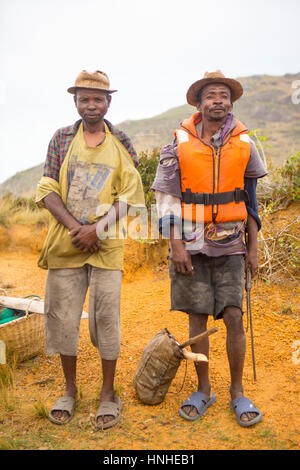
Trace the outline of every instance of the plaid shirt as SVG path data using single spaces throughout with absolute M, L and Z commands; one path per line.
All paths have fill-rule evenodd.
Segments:
M 52 178 L 59 182 L 59 175 L 60 169 L 72 141 L 78 130 L 81 120 L 77 120 L 74 125 L 62 128 L 56 131 L 49 144 L 46 160 L 44 165 L 43 176 Z M 124 146 L 132 158 L 135 167 L 137 167 L 138 163 L 137 155 L 128 136 L 122 131 L 114 127 L 109 121 L 105 120 L 105 121 L 111 132 Z

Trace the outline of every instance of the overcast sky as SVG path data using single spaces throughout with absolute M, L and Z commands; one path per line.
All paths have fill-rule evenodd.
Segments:
M 237 0 L 84 0 L 0 0 L 0 183 L 17 172 L 39 164 L 44 161 L 49 141 L 57 128 L 74 123 L 78 116 L 71 96 L 66 90 L 74 81 L 81 70 L 103 70 L 109 75 L 111 87 L 118 90 L 114 95 L 107 118 L 115 124 L 127 119 L 139 119 L 153 116 L 185 103 L 186 91 L 190 84 L 202 77 L 205 72 L 221 69 L 226 76 L 239 77 L 258 74 L 281 75 L 300 72 L 299 22 L 300 12 L 300 0 L 252 0 L 248 2 Z

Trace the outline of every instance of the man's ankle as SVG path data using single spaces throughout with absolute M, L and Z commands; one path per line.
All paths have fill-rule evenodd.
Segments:
M 243 387 L 239 386 L 240 387 L 230 387 L 230 391 L 231 399 L 234 400 L 234 399 L 243 397 L 244 395 Z
M 100 393 L 100 400 L 109 401 L 113 401 L 115 396 L 115 392 L 113 388 L 112 390 L 111 388 L 109 389 L 102 389 Z
M 199 384 L 198 385 L 198 391 L 204 393 L 206 395 L 210 396 L 211 392 L 211 387 L 210 385 L 202 386 Z
M 75 384 L 71 384 L 73 385 L 67 385 L 66 388 L 66 395 L 75 398 L 77 394 L 77 388 Z

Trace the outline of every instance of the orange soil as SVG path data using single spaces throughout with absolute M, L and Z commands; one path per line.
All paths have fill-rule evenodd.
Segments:
M 20 449 L 168 449 L 178 450 L 223 449 L 294 449 L 299 449 L 300 442 L 299 431 L 300 420 L 299 397 L 300 340 L 299 331 L 299 284 L 289 281 L 279 284 L 267 285 L 262 281 L 254 281 L 252 289 L 252 305 L 255 339 L 257 382 L 253 380 L 250 337 L 250 330 L 247 334 L 247 351 L 244 378 L 245 393 L 263 413 L 263 421 L 255 426 L 241 429 L 229 407 L 229 372 L 225 349 L 226 332 L 222 321 L 217 322 L 220 331 L 211 336 L 210 370 L 212 389 L 217 394 L 217 403 L 208 410 L 203 418 L 195 422 L 187 422 L 178 415 L 180 404 L 197 388 L 193 363 L 183 361 L 163 403 L 156 406 L 144 406 L 136 397 L 132 382 L 139 359 L 146 345 L 155 334 L 165 326 L 181 342 L 188 337 L 188 320 L 186 314 L 169 311 L 169 282 L 167 264 L 160 264 L 166 259 L 167 245 L 142 245 L 137 242 L 128 242 L 126 248 L 121 314 L 122 336 L 121 354 L 118 364 L 116 378 L 116 389 L 123 402 L 123 418 L 117 426 L 103 432 L 96 431 L 93 427 L 93 418 L 97 407 L 101 382 L 101 369 L 97 352 L 90 342 L 86 318 L 81 323 L 80 343 L 78 361 L 78 382 L 80 397 L 73 420 L 65 426 L 57 426 L 37 414 L 35 406 L 43 403 L 48 409 L 63 392 L 64 384 L 58 357 L 42 355 L 18 365 L 14 372 L 14 387 L 8 390 L 8 406 L 0 408 L 0 448 L 7 446 Z M 37 268 L 37 259 L 44 234 L 28 228 L 15 226 L 10 235 L 14 241 L 9 250 L 0 251 L 0 287 L 5 288 L 10 295 L 19 297 L 31 294 L 44 295 L 46 272 Z M 216 325 L 211 319 L 208 328 Z M 86 301 L 85 310 L 89 307 Z

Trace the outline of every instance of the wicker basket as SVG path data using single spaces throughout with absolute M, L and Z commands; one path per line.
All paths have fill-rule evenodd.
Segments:
M 43 315 L 35 313 L 29 313 L 30 302 L 28 305 L 25 316 L 1 325 L 0 326 L 0 338 L 6 345 L 7 350 L 14 354 L 18 363 L 37 355 L 44 350 L 45 338 L 44 320 Z M 31 300 L 39 300 L 41 299 L 36 297 Z

